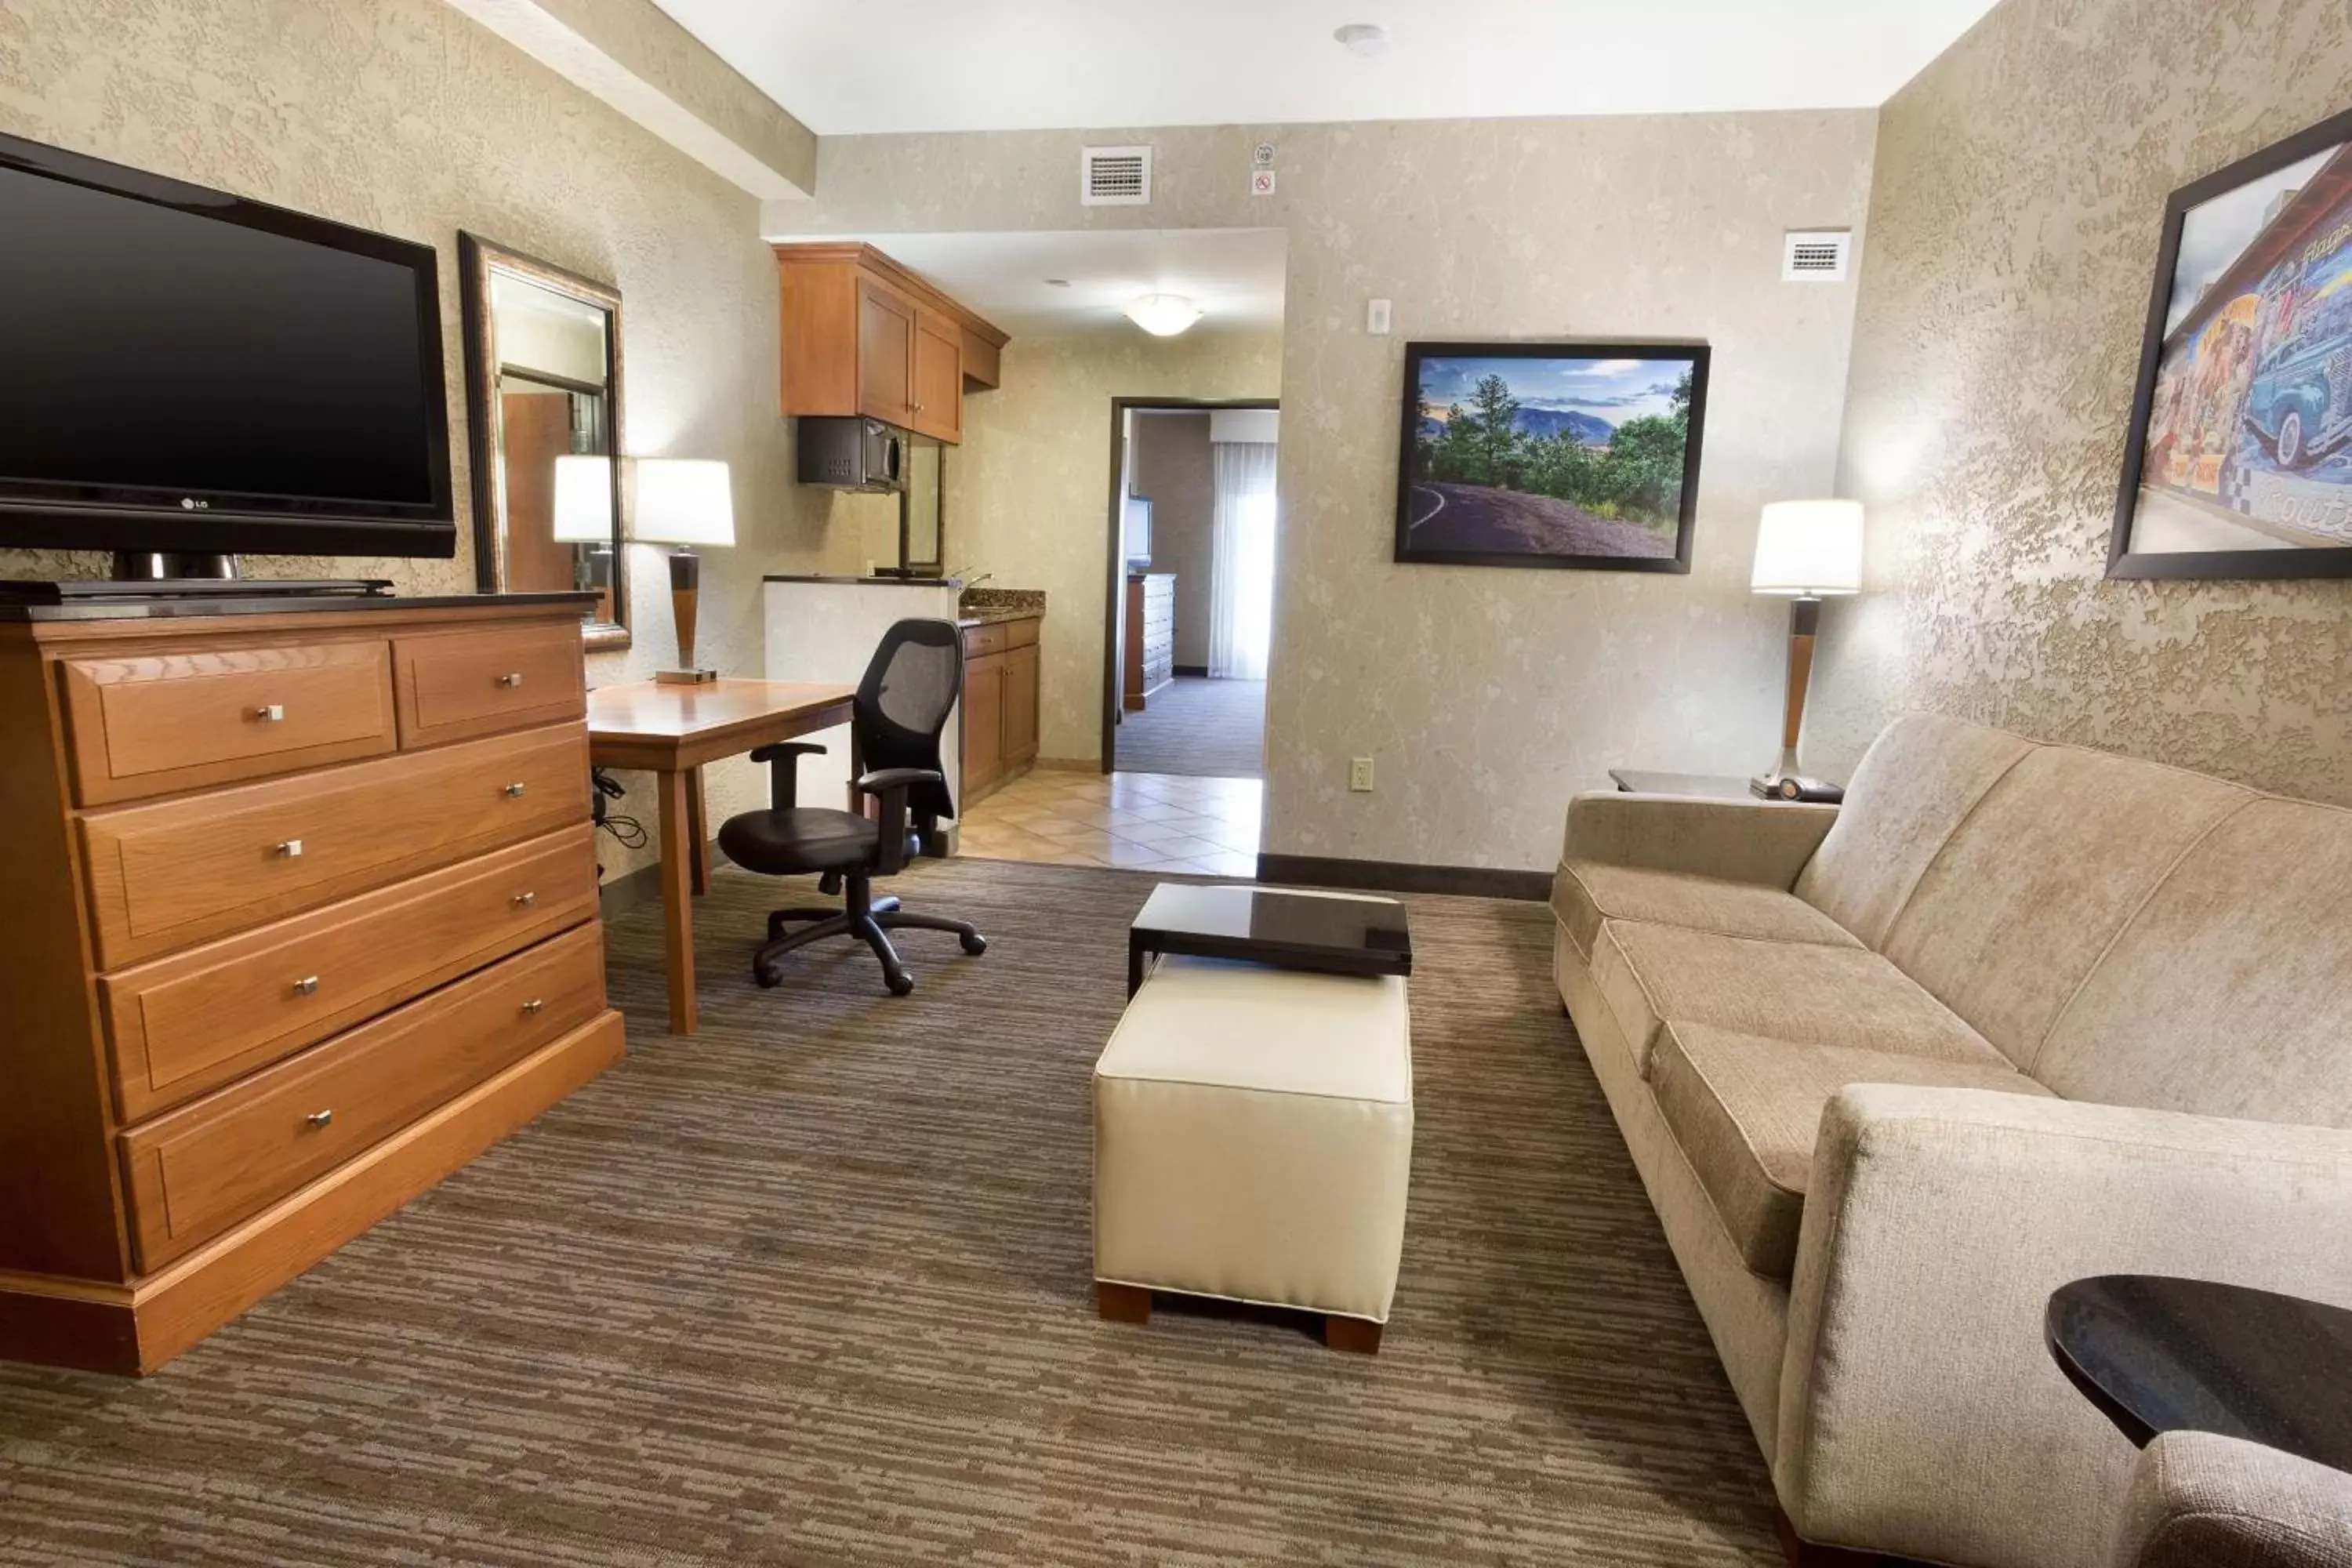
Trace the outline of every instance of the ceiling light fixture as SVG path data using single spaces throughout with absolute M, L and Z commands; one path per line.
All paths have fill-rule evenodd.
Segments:
M 1183 296 L 1162 293 L 1155 293 L 1138 298 L 1126 308 L 1125 315 L 1138 326 L 1154 336 L 1169 337 L 1181 334 L 1200 320 L 1204 311 L 1193 301 Z
M 1372 58 L 1385 54 L 1390 47 L 1390 35 L 1385 27 L 1377 24 L 1355 23 L 1342 26 L 1333 33 L 1334 39 L 1360 56 Z

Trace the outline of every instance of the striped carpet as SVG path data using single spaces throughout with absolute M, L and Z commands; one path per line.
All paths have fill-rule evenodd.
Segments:
M 1263 775 L 1265 682 L 1180 676 L 1150 698 L 1146 710 L 1124 714 L 1115 734 L 1116 768 L 1125 772 L 1257 779 Z
M 956 957 L 952 938 L 907 935 L 918 993 L 891 1000 L 862 947 L 797 955 L 783 989 L 757 991 L 743 963 L 776 887 L 726 870 L 699 912 L 704 1032 L 689 1040 L 663 1034 L 657 910 L 642 909 L 613 925 L 614 994 L 630 1016 L 629 1061 L 151 1380 L 0 1367 L 0 1560 L 12 1563 L 591 1564 L 891 1563 L 1771 1564 L 1769 1487 L 1759 1460 L 1547 979 L 1550 916 L 1538 905 L 1434 898 L 1414 901 L 1417 1144 L 1402 1278 L 1383 1352 L 1372 1360 L 1332 1353 L 1288 1317 L 1165 1309 L 1145 1328 L 1098 1322 L 1089 1291 L 1087 1069 L 1122 1005 L 1125 925 L 1152 879 L 1112 870 L 960 860 L 902 878 L 908 903 L 967 914 L 994 939 L 985 958 Z

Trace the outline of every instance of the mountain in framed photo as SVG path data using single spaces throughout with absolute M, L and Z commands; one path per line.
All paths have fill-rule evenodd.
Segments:
M 2164 242 L 2150 311 L 2109 564 L 2109 575 L 2242 577 L 2352 574 L 2352 113 L 2314 127 L 2175 194 L 2168 205 Z
M 1709 363 L 1706 347 L 1591 343 L 1408 343 L 1394 559 L 1404 563 L 1687 572 Z

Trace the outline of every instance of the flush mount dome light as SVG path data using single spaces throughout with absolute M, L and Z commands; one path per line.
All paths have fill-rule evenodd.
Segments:
M 1365 57 L 1375 57 L 1384 54 L 1390 47 L 1390 35 L 1385 27 L 1375 24 L 1355 23 L 1342 26 L 1335 30 L 1333 37 L 1353 52 Z
M 1156 293 L 1136 299 L 1126 310 L 1125 314 L 1139 328 L 1156 336 L 1167 337 L 1181 334 L 1200 320 L 1203 312 L 1191 299 L 1178 295 Z

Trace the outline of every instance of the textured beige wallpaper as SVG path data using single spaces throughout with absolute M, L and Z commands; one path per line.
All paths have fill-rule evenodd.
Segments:
M 1138 419 L 1133 458 L 1135 492 L 1153 500 L 1152 570 L 1175 574 L 1173 660 L 1178 667 L 1205 667 L 1209 658 L 1209 626 L 1213 595 L 1214 482 L 1208 414 L 1155 414 Z
M 462 227 L 618 286 L 624 297 L 627 438 L 632 453 L 725 458 L 734 468 L 739 546 L 706 553 L 699 653 L 729 673 L 761 672 L 761 573 L 811 568 L 825 555 L 830 498 L 792 486 L 789 428 L 777 414 L 773 258 L 758 238 L 755 200 L 435 0 L 0 0 L 0 130 L 436 246 L 441 250 L 444 329 L 462 549 L 457 561 L 253 559 L 257 575 L 386 575 L 410 593 L 474 591 L 456 247 Z M 676 659 L 663 556 L 641 545 L 629 551 L 636 647 L 590 659 L 592 683 L 639 677 Z M 99 575 L 103 558 L 0 551 L 0 576 Z M 763 786 L 746 763 L 712 772 L 713 815 L 759 805 Z M 606 842 L 601 853 L 609 874 L 642 861 Z M 627 805 L 652 819 L 651 792 L 637 788 Z
M 1820 695 L 1809 721 L 1808 761 L 1842 771 L 1890 714 L 1916 706 L 1963 714 L 2033 735 L 2126 751 L 2283 791 L 2352 804 L 2352 583 L 2106 582 L 2103 571 L 2165 203 L 2170 191 L 2352 104 L 2352 12 L 2339 0 L 2009 0 L 1884 108 L 1843 442 L 1843 491 L 1868 503 L 1872 593 L 1824 616 Z
M 1282 544 L 1269 699 L 1266 847 L 1276 852 L 1534 869 L 1555 861 L 1565 800 L 1620 764 L 1729 771 L 1767 766 L 1776 753 L 1784 611 L 1746 591 L 1757 513 L 1765 500 L 1824 492 L 1832 483 L 1854 295 L 1852 285 L 1782 285 L 1777 262 L 1784 229 L 1864 224 L 1875 115 L 1826 112 L 826 138 L 820 145 L 817 199 L 763 208 L 769 232 L 802 234 L 1278 226 L 1287 230 L 1287 281 L 1280 383 Z M 1403 344 L 1407 338 L 1704 337 L 1717 351 L 1693 572 L 1688 577 L 1396 565 L 1391 560 Z M 1085 209 L 1076 199 L 1080 146 L 1135 142 L 1157 146 L 1151 206 Z M 1252 145 L 1262 139 L 1277 144 L 1277 195 L 1247 195 Z M 1365 300 L 1394 300 L 1395 335 L 1366 335 Z M 1379 790 L 1347 792 L 1348 758 L 1375 756 Z M 1049 752 L 1086 734 L 1067 708 L 1047 725 Z M 1070 488 L 1099 497 L 1107 477 Z
M 1049 598 L 1041 637 L 1041 757 L 1093 762 L 1099 757 L 1105 612 L 1109 583 L 1108 534 L 1110 413 L 1114 397 L 1259 398 L 1275 396 L 1280 382 L 1281 342 L 1271 335 L 1197 330 L 1175 339 L 1151 339 L 1140 331 L 1014 339 L 1004 353 L 1003 386 L 965 399 L 965 442 L 948 460 L 946 549 L 951 564 L 994 574 L 991 586 L 1045 589 Z

